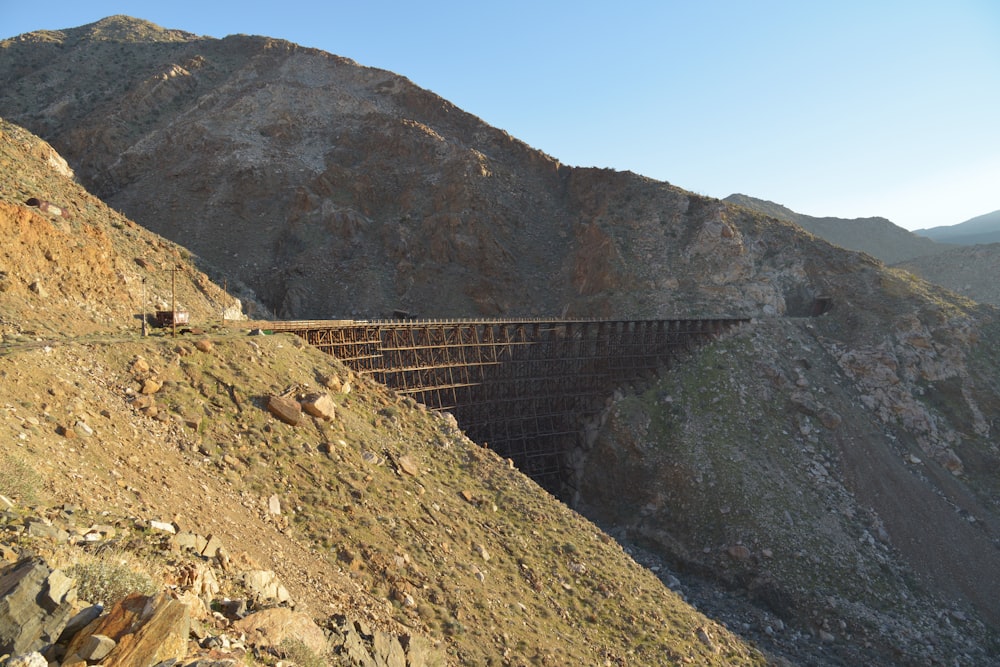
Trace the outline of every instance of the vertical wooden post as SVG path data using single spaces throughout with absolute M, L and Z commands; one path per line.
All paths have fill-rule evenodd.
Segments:
M 176 274 L 177 268 L 176 266 L 172 268 L 171 300 L 171 307 L 172 337 L 176 337 L 176 323 L 177 315 L 175 293 Z

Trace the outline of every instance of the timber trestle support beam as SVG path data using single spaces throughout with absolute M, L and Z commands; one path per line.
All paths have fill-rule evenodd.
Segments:
M 451 411 L 468 437 L 514 460 L 517 467 L 556 494 L 566 480 L 567 453 L 578 444 L 584 420 L 597 415 L 617 387 L 651 377 L 690 350 L 748 319 L 705 319 L 615 320 L 397 320 L 363 321 L 350 320 L 250 322 L 250 326 L 276 332 L 292 332 L 343 362 L 346 366 L 434 409 Z

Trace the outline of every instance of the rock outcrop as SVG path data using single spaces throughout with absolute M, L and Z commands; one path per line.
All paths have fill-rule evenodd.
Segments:
M 31 651 L 54 643 L 71 617 L 76 599 L 73 581 L 59 570 L 52 570 L 40 559 L 26 559 L 4 570 L 0 578 L 0 653 L 16 654 Z
M 0 656 L 6 656 L 5 667 L 85 667 L 96 663 L 109 667 L 151 667 L 158 665 L 201 667 L 207 664 L 241 667 L 253 652 L 279 656 L 300 644 L 315 658 L 338 655 L 351 664 L 431 667 L 448 663 L 427 638 L 412 634 L 395 635 L 372 627 L 364 619 L 349 619 L 341 613 L 330 618 L 330 632 L 317 625 L 309 615 L 292 609 L 293 601 L 273 571 L 232 571 L 232 563 L 217 540 L 186 531 L 172 534 L 170 545 L 182 553 L 203 555 L 214 544 L 209 561 L 194 560 L 176 569 L 175 585 L 154 594 L 130 593 L 107 608 L 78 599 L 77 578 L 91 575 L 54 570 L 40 557 L 25 557 L 0 569 Z M 113 530 L 105 530 L 101 537 L 91 538 L 100 528 L 81 533 L 68 521 L 57 536 L 48 535 L 44 538 L 81 546 L 115 535 Z M 248 598 L 240 600 L 218 598 L 222 578 L 243 584 Z M 24 521 L 29 525 L 44 522 L 40 518 Z

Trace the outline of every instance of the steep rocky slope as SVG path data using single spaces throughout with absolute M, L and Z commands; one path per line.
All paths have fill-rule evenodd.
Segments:
M 95 523 L 113 524 L 125 537 L 156 520 L 221 542 L 234 563 L 154 554 L 147 569 L 164 582 L 176 581 L 190 561 L 225 585 L 210 601 L 249 597 L 232 579 L 247 571 L 274 570 L 298 611 L 331 628 L 337 615 L 356 619 L 397 636 L 420 636 L 456 664 L 626 664 L 691 659 L 701 664 L 764 664 L 759 655 L 719 625 L 699 614 L 628 557 L 613 541 L 488 451 L 468 442 L 446 418 L 419 410 L 361 381 L 347 394 L 332 391 L 338 412 L 332 423 L 310 419 L 297 429 L 271 418 L 259 397 L 284 392 L 290 384 L 304 390 L 324 390 L 315 377 L 350 377 L 328 357 L 282 337 L 249 338 L 213 335 L 179 343 L 169 338 L 84 343 L 52 339 L 45 348 L 6 349 L 0 362 L 3 439 L 11 444 L 2 457 L 4 472 L 29 469 L 37 481 L 4 484 L 18 502 L 70 508 Z M 41 553 L 63 568 L 83 557 L 58 538 L 34 547 L 14 542 L 18 554 Z M 152 413 L 141 400 L 145 373 L 164 385 L 152 397 L 158 410 Z M 239 630 L 226 624 L 211 633 L 239 637 Z
M 938 254 L 916 258 L 897 264 L 898 267 L 909 271 L 929 281 L 946 287 L 965 297 L 979 302 L 1000 306 L 1000 283 L 996 280 L 1000 272 L 1000 242 L 991 244 L 960 246 Z
M 6 328 L 0 348 L 0 496 L 0 559 L 9 565 L 32 554 L 84 581 L 74 564 L 125 562 L 184 602 L 195 622 L 174 651 L 218 664 L 270 665 L 293 654 L 249 630 L 241 616 L 270 606 L 293 611 L 328 630 L 311 657 L 328 649 L 327 664 L 368 664 L 348 645 L 367 636 L 373 656 L 404 640 L 411 665 L 450 664 L 765 664 L 762 655 L 719 624 L 703 616 L 631 559 L 615 542 L 492 453 L 466 440 L 451 419 L 386 392 L 293 337 L 258 336 L 214 325 L 223 292 L 188 265 L 175 282 L 203 331 L 174 338 L 160 329 L 143 338 L 135 322 L 139 255 L 149 264 L 183 261 L 184 252 L 113 212 L 73 182 L 66 167 L 45 143 L 6 122 L 0 134 L 0 162 L 8 171 L 0 197 L 0 222 L 6 231 L 0 243 L 9 283 L 0 306 Z M 321 391 L 335 404 L 334 411 L 292 427 L 267 410 L 270 396 L 295 397 Z M 53 222 L 22 202 L 25 193 L 39 194 L 74 214 Z M 279 577 L 273 593 L 249 586 L 261 573 Z M 45 296 L 30 290 L 29 279 L 51 287 L 59 278 L 59 292 Z M 93 275 L 108 280 L 107 289 L 93 289 Z M 7 642 L 11 626 L 4 623 L 0 641 Z M 120 304 L 120 294 L 131 290 L 131 303 Z M 61 603 L 72 606 L 69 583 Z
M 927 256 L 949 249 L 947 245 L 906 230 L 883 218 L 848 219 L 829 217 L 816 217 L 795 212 L 779 204 L 741 194 L 733 194 L 723 200 L 776 218 L 793 222 L 809 232 L 841 247 L 870 254 L 888 264 L 894 264 L 917 257 Z
M 998 583 L 990 573 L 998 564 L 997 484 L 991 459 L 996 455 L 989 420 L 1000 413 L 994 379 L 973 376 L 997 371 L 996 324 L 982 329 L 961 317 L 947 325 L 966 340 L 946 347 L 932 343 L 934 332 L 906 317 L 883 340 L 849 350 L 839 341 L 826 316 L 813 320 L 760 321 L 677 368 L 640 394 L 619 396 L 593 437 L 580 492 L 580 509 L 620 536 L 660 555 L 681 580 L 709 576 L 724 582 L 732 598 L 746 602 L 744 609 L 713 608 L 732 627 L 741 627 L 777 653 L 815 642 L 815 664 L 933 664 L 947 655 L 960 664 L 995 664 Z
M 1000 404 L 997 312 L 819 239 L 784 221 L 627 173 L 565 167 L 391 73 L 364 68 L 344 59 L 267 38 L 200 39 L 121 17 L 83 28 L 31 35 L 3 43 L 1 108 L 58 145 L 81 178 L 143 224 L 190 242 L 198 256 L 242 278 L 277 312 L 298 317 L 384 312 L 397 307 L 428 316 L 531 313 L 591 316 L 746 315 L 755 322 L 667 373 L 655 387 L 624 388 L 579 457 L 580 506 L 699 606 L 777 655 L 801 664 L 989 664 L 997 652 L 997 501 L 995 428 Z M 480 634 L 460 651 L 484 645 Z
M 69 322 L 78 333 L 114 330 L 140 330 L 142 314 L 172 307 L 188 310 L 196 322 L 220 321 L 226 311 L 233 318 L 241 317 L 241 305 L 200 271 L 189 251 L 136 225 L 72 182 L 73 172 L 50 146 L 19 127 L 0 119 L 0 228 L 4 241 L 0 248 L 0 292 L 5 306 L 0 331 L 4 337 L 30 332 L 62 331 Z

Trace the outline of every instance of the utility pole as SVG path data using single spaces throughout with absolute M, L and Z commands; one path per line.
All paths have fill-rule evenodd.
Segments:
M 147 334 L 146 304 L 146 278 L 142 277 L 142 293 L 141 316 L 141 335 L 146 338 Z
M 172 333 L 172 337 L 176 338 L 176 323 L 177 315 L 175 294 L 176 276 L 177 267 L 175 265 L 172 269 L 171 299 L 171 313 Z

